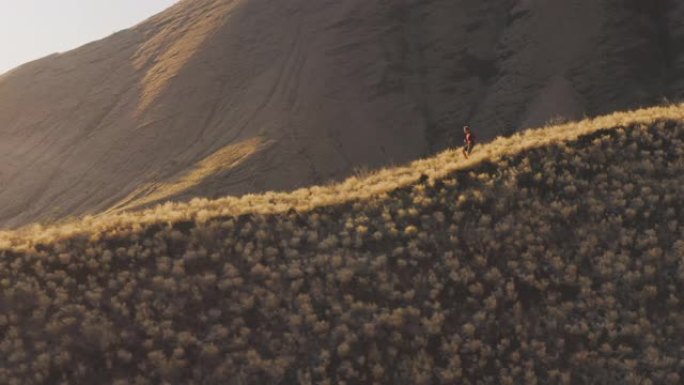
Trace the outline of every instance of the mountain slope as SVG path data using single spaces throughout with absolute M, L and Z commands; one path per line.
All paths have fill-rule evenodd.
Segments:
M 332 0 L 187 0 L 133 28 L 75 50 L 30 63 L 0 76 L 0 223 L 8 227 L 119 208 L 132 208 L 162 201 L 290 189 L 347 176 L 358 166 L 372 168 L 407 161 L 446 148 L 464 122 L 472 122 L 482 140 L 561 116 L 573 119 L 658 102 L 664 97 L 677 98 L 682 96 L 681 3 L 662 1 L 651 2 L 595 1 L 513 1 L 436 0 L 432 1 Z
M 528 132 L 478 147 L 468 163 L 455 151 L 335 185 L 305 189 L 288 194 L 268 194 L 162 206 L 141 212 L 89 218 L 53 228 L 28 227 L 25 231 L 4 233 L 0 262 L 1 314 L 0 375 L 11 383 L 116 383 L 289 384 L 293 383 L 492 384 L 536 383 L 553 384 L 677 384 L 681 381 L 682 337 L 684 274 L 684 105 L 621 114 Z

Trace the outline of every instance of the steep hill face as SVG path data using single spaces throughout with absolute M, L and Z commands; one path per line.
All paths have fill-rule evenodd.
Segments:
M 336 0 L 196 0 L 183 2 L 137 26 L 70 52 L 29 63 L 0 77 L 0 224 L 11 226 L 81 214 L 137 207 L 161 201 L 292 188 L 348 175 L 357 166 L 373 167 L 406 161 L 445 148 L 464 121 L 474 124 L 482 140 L 557 117 L 574 118 L 681 97 L 684 87 L 682 4 L 672 1 L 527 1 L 434 0 L 430 1 Z
M 681 384 L 684 353 L 677 341 L 684 339 L 684 105 L 534 131 L 494 141 L 464 164 L 458 151 L 447 151 L 428 159 L 336 185 L 312 188 L 285 194 L 269 194 L 186 204 L 75 222 L 62 229 L 0 234 L 0 272 L 0 376 L 9 384 L 95 383 L 136 384 L 456 384 Z

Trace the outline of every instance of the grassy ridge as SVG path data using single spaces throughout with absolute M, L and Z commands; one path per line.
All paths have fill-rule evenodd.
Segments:
M 364 200 L 416 182 L 424 175 L 436 180 L 454 172 L 474 167 L 483 162 L 494 161 L 501 157 L 514 155 L 525 150 L 573 140 L 583 135 L 589 135 L 601 129 L 639 124 L 652 125 L 659 121 L 684 121 L 684 104 L 680 104 L 617 113 L 588 120 L 530 130 L 507 137 L 502 137 L 484 146 L 480 146 L 469 161 L 464 161 L 459 151 L 446 151 L 433 157 L 416 161 L 406 166 L 379 170 L 368 176 L 352 177 L 341 183 L 300 189 L 292 192 L 273 192 L 261 194 L 250 194 L 240 197 L 227 197 L 213 200 L 196 199 L 188 203 L 167 202 L 150 209 L 120 213 L 114 212 L 68 220 L 59 225 L 30 225 L 17 230 L 0 232 L 0 247 L 26 249 L 37 243 L 54 241 L 78 235 L 107 232 L 116 229 L 134 229 L 145 224 L 188 220 L 202 222 L 211 217 L 240 215 L 246 213 L 260 213 L 264 214 L 283 213 L 293 208 L 301 212 L 327 205 L 334 205 L 357 200 Z
M 352 179 L 340 185 L 301 190 L 292 194 L 271 194 L 163 207 L 138 213 L 91 219 L 36 234 L 6 232 L 0 265 L 0 377 L 17 384 L 44 383 L 352 384 L 641 384 L 682 383 L 684 326 L 684 127 L 679 106 L 615 118 L 539 130 L 483 146 L 473 160 L 463 164 L 454 151 L 401 168 L 380 172 L 364 180 Z

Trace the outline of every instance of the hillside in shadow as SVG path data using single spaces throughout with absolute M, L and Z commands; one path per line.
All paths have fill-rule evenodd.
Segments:
M 460 141 L 459 127 L 470 122 L 481 141 L 552 121 L 571 120 L 681 98 L 684 89 L 683 4 L 673 1 L 593 1 L 359 0 L 339 1 L 329 0 L 186 0 L 137 26 L 69 52 L 53 55 L 20 67 L 0 77 L 0 223 L 6 227 L 125 208 L 146 207 L 158 202 L 291 189 L 345 178 L 358 168 L 374 169 L 427 156 Z

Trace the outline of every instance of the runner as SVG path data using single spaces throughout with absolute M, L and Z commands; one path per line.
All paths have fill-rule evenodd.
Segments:
M 464 126 L 464 130 L 465 136 L 464 142 L 463 153 L 466 159 L 468 159 L 475 143 L 474 137 L 469 126 Z

